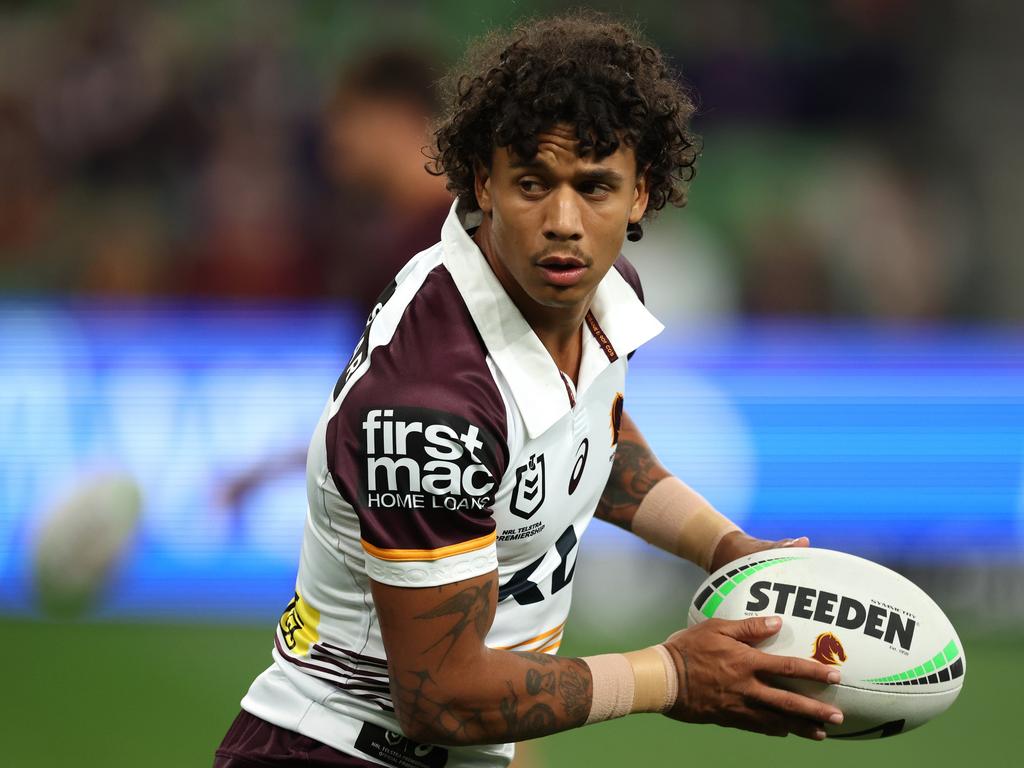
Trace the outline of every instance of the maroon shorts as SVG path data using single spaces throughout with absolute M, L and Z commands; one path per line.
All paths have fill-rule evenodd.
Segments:
M 215 753 L 214 768 L 262 768 L 298 764 L 310 766 L 342 766 L 348 768 L 380 768 L 375 764 L 343 753 L 311 738 L 269 723 L 243 710 L 235 719 Z

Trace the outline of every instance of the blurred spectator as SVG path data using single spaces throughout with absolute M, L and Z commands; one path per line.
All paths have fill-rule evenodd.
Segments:
M 205 132 L 205 156 L 197 174 L 194 205 L 195 231 L 182 256 L 186 264 L 174 283 L 185 295 L 239 298 L 287 299 L 318 296 L 323 293 L 322 274 L 301 225 L 304 180 L 296 151 L 296 134 L 302 121 L 293 113 L 285 58 L 274 40 L 258 38 L 238 44 L 220 61 L 216 78 L 208 83 L 200 98 Z
M 133 3 L 128 0 L 85 0 L 75 4 L 8 3 L 0 13 L 0 293 L 9 295 L 190 296 L 272 299 L 350 299 L 365 311 L 394 272 L 415 252 L 433 243 L 449 200 L 442 181 L 422 171 L 442 58 L 413 46 L 386 44 L 396 29 L 418 29 L 442 52 L 454 52 L 477 24 L 455 6 L 425 10 L 417 4 L 272 4 L 254 14 L 247 4 Z M 848 316 L 882 319 L 1018 316 L 1023 306 L 1014 292 L 1019 234 L 1016 220 L 1017 112 L 1005 66 L 1019 51 L 1010 32 L 1024 11 L 1007 3 L 999 11 L 963 6 L 938 15 L 918 0 L 837 0 L 805 5 L 683 1 L 675 5 L 637 0 L 635 14 L 676 58 L 701 99 L 705 155 L 685 213 L 652 224 L 634 253 L 667 320 L 743 313 Z M 527 0 L 513 12 L 497 0 L 480 0 L 478 19 L 555 10 L 560 0 Z M 670 283 L 686 287 L 678 296 L 662 288 Z
M 55 19 L 45 57 L 38 64 L 40 80 L 34 95 L 37 122 L 53 155 L 60 163 L 99 183 L 112 180 L 132 170 L 124 159 L 130 157 L 138 163 L 146 162 L 147 130 L 167 98 L 170 85 L 167 53 L 156 17 L 143 5 L 116 0 L 92 0 L 72 6 L 68 13 Z
M 354 299 L 362 308 L 370 309 L 387 283 L 412 256 L 436 242 L 452 199 L 443 179 L 426 173 L 424 149 L 430 142 L 430 128 L 440 105 L 435 83 L 443 75 L 444 65 L 434 53 L 411 47 L 395 46 L 378 50 L 354 62 L 341 77 L 329 105 L 324 133 L 324 162 L 338 189 L 329 203 L 333 209 L 323 218 L 325 241 L 330 244 L 329 293 Z
M 385 286 L 411 257 L 439 240 L 440 227 L 452 202 L 443 178 L 430 175 L 425 169 L 426 158 L 423 154 L 440 101 L 434 86 L 443 66 L 433 54 L 410 46 L 392 46 L 355 59 L 341 74 L 329 101 L 323 125 L 321 161 L 331 186 L 312 210 L 313 248 L 319 255 L 320 265 L 315 275 L 326 275 L 323 294 L 350 300 L 364 315 L 369 313 Z M 245 501 L 254 490 L 284 474 L 303 471 L 307 452 L 303 445 L 287 453 L 273 456 L 230 479 L 217 493 L 220 503 L 235 515 L 242 515 Z
M 954 212 L 938 209 L 919 180 L 890 163 L 883 156 L 867 148 L 853 146 L 835 152 L 816 178 L 811 178 L 798 204 L 803 228 L 815 244 L 829 278 L 828 294 L 833 314 L 901 320 L 937 320 L 952 311 L 956 286 L 954 256 L 947 247 L 958 239 L 950 236 L 960 222 Z
M 790 218 L 768 219 L 751 232 L 746 267 L 743 272 L 743 306 L 746 312 L 755 315 L 813 316 L 830 314 L 833 304 L 829 282 L 827 259 L 808 232 Z
M 127 187 L 107 196 L 87 231 L 91 236 L 82 243 L 88 258 L 84 260 L 78 278 L 78 290 L 86 295 L 127 297 L 158 294 L 165 289 L 166 273 L 171 258 L 165 220 L 147 189 Z
M 42 143 L 26 104 L 12 98 L 0 99 L 0 256 L 9 255 L 16 249 L 24 247 L 37 238 L 50 202 L 52 187 Z
M 20 107 L 13 122 L 8 109 L 0 124 L 18 126 L 14 132 L 0 128 L 0 187 L 3 200 L 0 231 L 0 290 L 34 294 L 90 292 L 124 294 L 155 293 L 166 289 L 164 260 L 169 256 L 166 217 L 156 201 L 162 180 L 155 173 L 161 147 L 151 135 L 168 102 L 170 61 L 154 15 L 146 7 L 110 0 L 91 0 L 48 18 L 26 10 L 16 22 L 0 28 L 0 48 L 11 65 L 0 68 L 16 76 L 0 79 L 0 85 Z
M 929 199 L 922 181 L 899 169 L 868 147 L 837 143 L 824 152 L 811 152 L 805 165 L 790 163 L 790 181 L 775 201 L 762 201 L 742 226 L 743 278 L 743 308 L 754 315 L 842 316 L 891 320 L 935 320 L 953 312 L 959 287 L 956 277 L 963 269 L 957 257 L 963 223 L 955 211 L 944 210 L 938 201 Z

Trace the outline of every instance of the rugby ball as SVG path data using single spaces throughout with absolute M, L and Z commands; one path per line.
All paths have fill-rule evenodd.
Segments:
M 966 670 L 964 650 L 955 629 L 939 607 L 924 591 L 894 571 L 862 558 L 835 551 L 813 548 L 777 548 L 750 555 L 723 566 L 698 587 L 688 611 L 689 626 L 714 618 L 737 620 L 753 616 L 781 616 L 781 631 L 756 647 L 767 653 L 813 659 L 840 669 L 841 683 L 832 686 L 806 681 L 774 678 L 772 683 L 837 706 L 844 714 L 843 725 L 824 725 L 829 738 L 861 739 L 887 737 L 914 729 L 946 710 L 961 692 Z
M 96 608 L 119 563 L 126 555 L 133 541 L 142 508 L 142 493 L 138 484 L 130 475 L 119 473 L 97 476 L 82 483 L 66 498 L 46 514 L 36 540 L 33 562 L 35 590 L 39 606 L 47 614 L 66 619 L 79 617 Z

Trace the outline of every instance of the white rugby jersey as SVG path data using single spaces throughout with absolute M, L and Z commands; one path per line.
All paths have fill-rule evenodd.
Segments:
M 255 715 L 371 761 L 405 768 L 501 766 L 511 761 L 513 745 L 449 748 L 415 744 L 402 737 L 390 696 L 385 652 L 368 580 L 408 587 L 435 586 L 498 571 L 500 590 L 495 620 L 485 642 L 492 648 L 555 653 L 560 643 L 570 603 L 577 548 L 609 477 L 621 418 L 628 355 L 663 329 L 643 305 L 637 273 L 622 257 L 600 284 L 585 324 L 578 387 L 563 375 L 500 284 L 452 206 L 438 244 L 414 257 L 382 295 L 323 413 L 309 449 L 307 468 L 308 511 L 295 593 L 277 627 L 272 666 L 253 683 L 241 706 Z

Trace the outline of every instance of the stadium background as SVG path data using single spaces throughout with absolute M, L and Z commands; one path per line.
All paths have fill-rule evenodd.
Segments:
M 354 345 L 368 298 L 394 271 L 387 259 L 430 244 L 444 193 L 422 173 L 387 175 L 418 163 L 415 131 L 435 102 L 414 72 L 440 72 L 472 35 L 561 3 L 136 2 L 7 2 L 0 14 L 0 643 L 4 659 L 2 765 L 206 765 L 250 679 L 267 664 L 274 622 L 290 596 L 305 506 L 300 457 L 327 395 Z M 906 573 L 931 592 L 956 621 L 970 661 L 965 692 L 951 711 L 928 727 L 886 743 L 817 745 L 636 717 L 546 739 L 531 754 L 533 765 L 653 765 L 681 761 L 743 766 L 756 759 L 801 765 L 1015 763 L 1012 736 L 1024 651 L 1024 278 L 1019 97 L 1021 9 L 1014 4 L 864 0 L 632 3 L 629 9 L 700 94 L 704 155 L 687 209 L 663 213 L 629 252 L 645 281 L 650 305 L 671 329 L 635 359 L 627 405 L 665 462 L 755 534 L 769 537 L 808 534 L 814 543 L 873 557 Z M 566 654 L 622 650 L 658 641 L 678 626 L 700 574 L 595 523 L 582 547 Z M 53 516 L 113 476 L 141 490 L 141 513 L 104 591 L 89 605 L 42 603 L 34 554 Z M 98 538 L 80 530 L 59 572 L 87 570 Z

